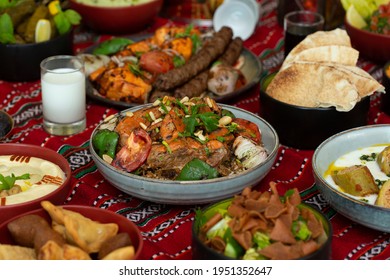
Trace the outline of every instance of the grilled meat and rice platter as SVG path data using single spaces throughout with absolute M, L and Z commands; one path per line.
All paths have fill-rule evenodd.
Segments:
M 92 145 L 97 154 L 109 164 L 122 171 L 139 175 L 144 177 L 165 180 L 198 180 L 209 179 L 236 174 L 255 167 L 267 159 L 268 154 L 262 142 L 262 135 L 258 126 L 251 121 L 236 117 L 230 111 L 223 109 L 212 99 L 208 97 L 178 98 L 167 96 L 157 99 L 153 104 L 141 106 L 141 109 L 134 111 L 125 111 L 118 115 L 110 116 L 100 125 L 100 129 L 92 136 Z

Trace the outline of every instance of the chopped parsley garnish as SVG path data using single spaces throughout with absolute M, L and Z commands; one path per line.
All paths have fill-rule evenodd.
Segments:
M 370 153 L 372 154 L 364 155 L 360 156 L 360 160 L 367 161 L 375 161 L 377 156 L 377 153 Z
M 216 114 L 211 112 L 207 112 L 205 113 L 197 114 L 196 117 L 198 117 L 203 123 L 208 133 L 216 130 L 218 127 L 219 116 Z
M 147 121 L 152 122 L 153 122 L 153 121 L 149 113 L 147 113 L 143 116 Z
M 25 179 L 23 180 L 30 179 L 30 175 L 27 173 L 19 176 L 15 176 L 12 172 L 12 174 L 8 176 L 2 176 L 4 175 L 0 174 L 0 191 L 3 190 L 8 190 L 12 188 L 15 184 L 15 181 Z
M 237 131 L 238 127 L 238 125 L 236 123 L 232 122 L 230 124 L 226 126 L 226 127 L 230 133 L 232 133 L 236 131 Z
M 168 153 L 171 154 L 172 152 L 172 151 L 169 145 L 166 141 L 162 141 L 162 143 L 165 147 L 166 148 Z
M 192 34 L 191 32 L 193 29 L 193 25 L 191 24 L 185 28 L 184 32 L 176 34 L 175 37 L 175 38 L 179 38 L 190 37 L 191 40 L 193 45 L 192 49 L 192 53 L 196 53 L 198 49 L 202 46 L 202 41 L 198 34 Z
M 375 183 L 379 186 L 377 187 L 381 187 L 386 181 L 378 180 L 380 179 L 375 179 Z
M 134 64 L 129 64 L 129 68 L 132 73 L 136 76 L 138 77 L 143 76 L 143 72 L 142 71 L 139 67 L 138 65 Z
M 173 63 L 175 67 L 176 68 L 184 65 L 186 61 L 185 60 L 183 57 L 179 56 L 175 55 L 177 56 L 174 56 L 173 61 Z
M 178 100 L 176 100 L 175 103 L 178 107 L 182 109 L 186 115 L 189 115 L 189 111 L 187 107 L 181 102 Z
M 167 108 L 164 103 L 161 102 L 160 104 L 160 108 L 166 113 L 164 114 L 168 114 L 169 112 Z

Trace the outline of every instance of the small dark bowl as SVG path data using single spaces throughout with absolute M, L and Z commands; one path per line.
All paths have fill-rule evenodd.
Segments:
M 386 63 L 383 69 L 383 73 L 382 84 L 385 88 L 386 89 L 386 93 L 384 94 L 382 94 L 381 106 L 382 111 L 386 113 L 386 114 L 390 116 L 390 61 Z M 386 70 L 387 68 L 387 72 Z
M 14 123 L 13 119 L 9 114 L 2 110 L 0 110 L 0 140 L 1 140 L 7 137 L 10 133 L 11 132 L 14 125 Z
M 383 63 L 390 60 L 390 36 L 367 31 L 351 26 L 345 19 L 345 28 L 351 40 L 351 43 L 354 48 L 359 51 L 361 55 L 365 58 L 369 59 L 378 63 Z
M 71 187 L 71 175 L 72 177 L 70 166 L 67 160 L 60 154 L 55 151 L 48 148 L 33 145 L 10 143 L 6 143 L 4 144 L 0 144 L 0 155 L 15 155 L 37 157 L 49 161 L 58 165 L 65 174 L 66 178 L 61 186 L 55 190 L 39 198 L 30 201 L 14 204 L 0 206 L 0 223 L 12 217 L 41 207 L 40 204 L 42 200 L 48 200 L 55 204 L 62 204 L 70 191 Z
M 327 138 L 337 133 L 347 129 L 366 125 L 368 120 L 368 115 L 370 104 L 370 98 L 366 97 L 356 104 L 354 108 L 347 112 L 338 112 L 335 107 L 323 108 L 311 108 L 293 105 L 282 102 L 270 96 L 266 93 L 266 88 L 276 73 L 265 77 L 261 82 L 260 97 L 260 116 L 269 122 L 276 130 L 280 139 L 281 144 L 299 149 L 308 150 L 313 150 Z
M 8 81 L 29 81 L 38 80 L 40 77 L 40 64 L 42 60 L 50 56 L 57 55 L 73 54 L 73 33 L 71 32 L 66 34 L 41 43 L 23 44 L 0 44 L 0 55 L 1 59 L 0 74 L 0 79 Z
M 232 199 L 229 199 L 210 205 L 201 210 L 202 212 L 201 216 L 197 216 L 193 224 L 192 231 L 192 249 L 193 259 L 200 260 L 232 260 L 232 258 L 226 256 L 216 251 L 209 247 L 204 244 L 199 237 L 199 229 L 202 224 L 209 219 L 216 213 L 221 209 L 226 210 L 231 203 Z M 324 244 L 316 251 L 310 254 L 299 259 L 300 260 L 325 260 L 330 259 L 331 255 L 331 249 L 333 229 L 331 224 L 324 214 L 316 209 L 305 203 L 301 203 L 299 207 L 307 208 L 312 211 L 316 218 L 321 221 L 323 225 L 328 237 Z M 196 219 L 201 217 L 202 221 Z
M 83 23 L 92 29 L 99 32 L 113 34 L 128 34 L 140 31 L 152 23 L 154 18 L 156 17 L 162 8 L 163 0 L 155 0 L 145 3 L 137 5 L 114 7 L 107 7 L 88 5 L 79 3 L 75 0 L 69 0 L 70 7 L 78 12 L 82 17 Z
M 119 227 L 118 233 L 124 232 L 128 233 L 134 247 L 135 254 L 133 259 L 139 259 L 141 252 L 143 248 L 143 240 L 140 231 L 136 225 L 125 217 L 112 211 L 100 208 L 88 206 L 76 205 L 61 205 L 65 209 L 76 212 L 94 221 L 102 223 L 116 223 Z M 10 234 L 7 227 L 8 223 L 12 221 L 25 215 L 33 214 L 38 215 L 44 218 L 49 222 L 51 221 L 49 214 L 42 208 L 40 208 L 18 215 L 14 216 L 0 224 L 0 244 L 7 244 L 16 245 Z

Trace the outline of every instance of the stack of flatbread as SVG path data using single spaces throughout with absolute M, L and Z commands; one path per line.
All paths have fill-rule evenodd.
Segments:
M 351 47 L 350 39 L 345 30 L 340 29 L 336 29 L 331 31 L 319 31 L 308 36 L 295 47 L 288 55 L 285 59 L 281 68 L 267 88 L 267 94 L 280 101 L 295 105 L 307 107 L 330 107 L 334 106 L 338 111 L 349 111 L 364 97 L 371 95 L 375 92 L 384 92 L 385 88 L 365 71 L 356 65 L 359 56 L 359 52 Z

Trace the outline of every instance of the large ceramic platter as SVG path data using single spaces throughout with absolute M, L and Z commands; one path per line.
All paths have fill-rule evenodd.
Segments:
M 243 48 L 242 55 L 245 59 L 245 63 L 241 69 L 241 71 L 245 77 L 247 82 L 244 86 L 237 90 L 223 96 L 219 96 L 211 93 L 209 93 L 209 96 L 218 102 L 224 102 L 231 99 L 242 95 L 246 93 L 252 89 L 259 82 L 262 72 L 262 66 L 260 61 L 258 57 L 248 49 Z M 99 93 L 87 79 L 87 97 L 95 101 L 109 105 L 119 108 L 124 109 L 136 106 L 142 104 L 136 103 L 132 103 L 121 101 L 115 101 L 107 98 Z M 151 35 L 141 35 L 133 37 L 127 37 L 134 41 L 139 41 Z M 84 52 L 88 53 L 92 53 L 94 49 L 98 46 L 96 45 L 89 48 Z
M 386 232 L 390 232 L 390 208 L 386 208 L 377 206 L 371 201 L 357 198 L 345 193 L 338 188 L 336 188 L 327 180 L 325 175 L 330 165 L 342 156 L 354 151 L 377 145 L 390 144 L 390 125 L 370 125 L 344 131 L 334 135 L 321 143 L 315 151 L 313 157 L 313 170 L 316 183 L 323 196 L 336 211 L 355 222 L 370 228 Z
M 269 123 L 256 115 L 242 109 L 231 106 L 219 104 L 222 108 L 231 111 L 238 118 L 242 118 L 250 121 L 256 124 L 260 128 L 262 135 L 262 141 L 268 153 L 268 157 L 264 162 L 253 168 L 238 174 L 212 179 L 196 181 L 180 181 L 152 179 L 121 171 L 110 165 L 99 157 L 93 147 L 92 143 L 92 139 L 96 132 L 101 129 L 99 124 L 91 135 L 90 149 L 93 159 L 98 169 L 105 179 L 115 187 L 122 191 L 135 197 L 154 202 L 168 204 L 184 205 L 203 204 L 221 200 L 232 196 L 240 192 L 247 186 L 252 186 L 261 181 L 271 169 L 273 165 L 277 155 L 279 144 L 279 140 L 276 132 Z M 136 111 L 152 104 L 133 107 L 116 114 L 125 114 L 129 111 Z

